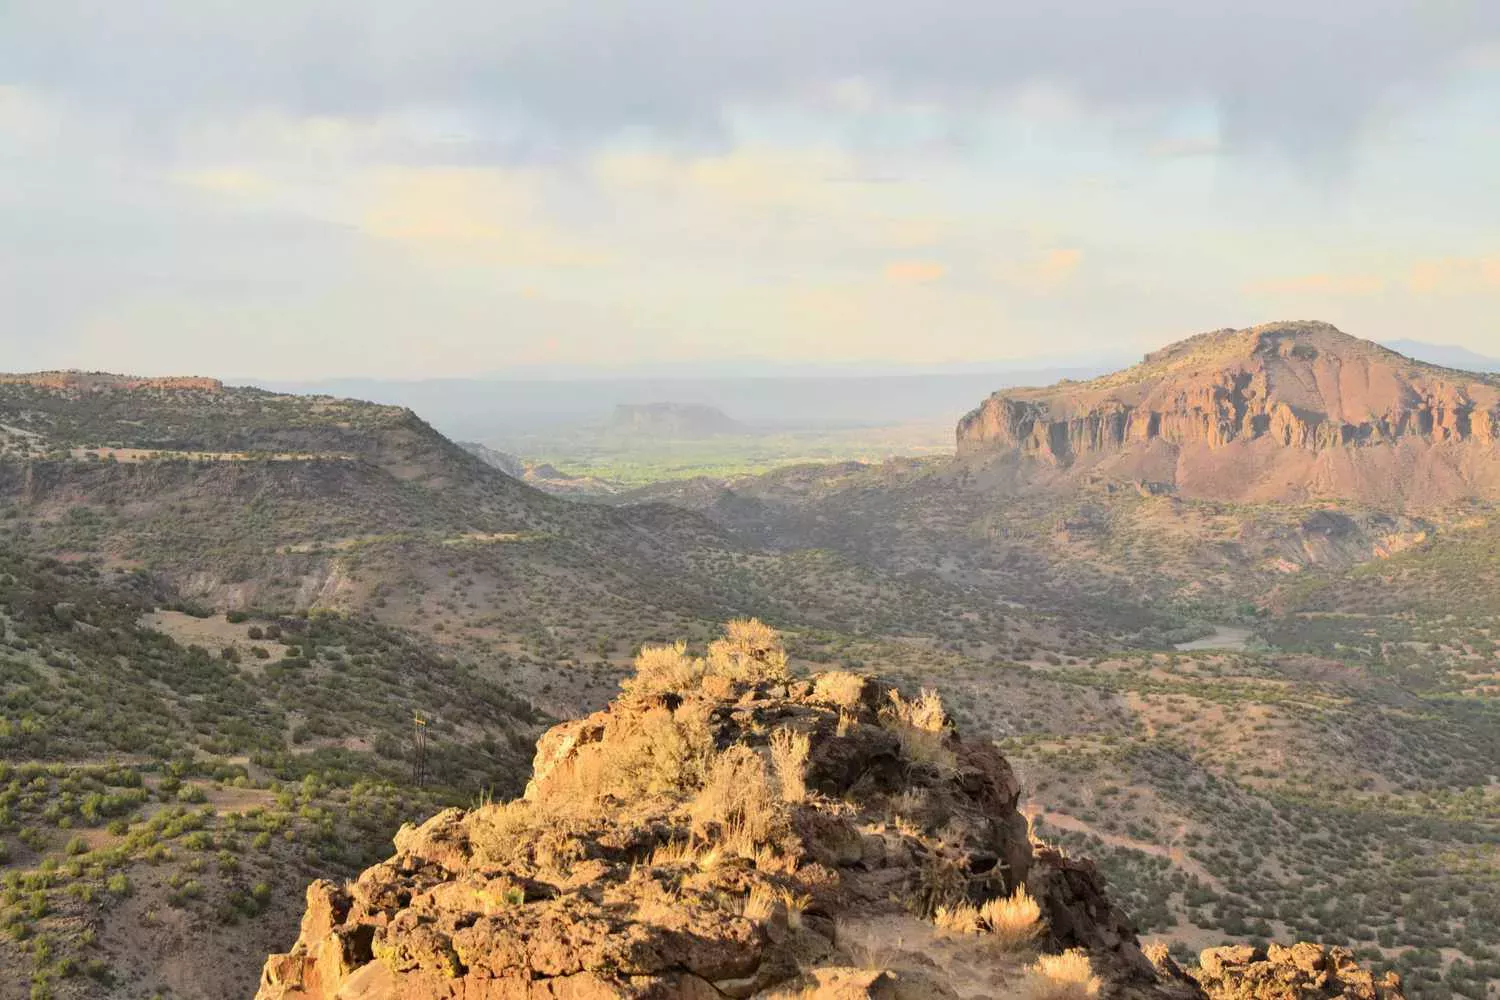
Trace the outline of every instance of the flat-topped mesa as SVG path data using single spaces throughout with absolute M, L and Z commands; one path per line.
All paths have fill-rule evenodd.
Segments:
M 26 373 L 0 373 L 0 384 L 30 385 L 40 388 L 73 393 L 148 390 L 195 392 L 220 392 L 225 387 L 219 379 L 195 376 L 172 376 L 160 377 L 136 376 L 69 370 Z
M 1196 336 L 1148 355 L 1139 366 L 1092 381 L 996 393 L 958 423 L 957 444 L 961 456 L 1016 450 L 1064 467 L 1087 455 L 1161 442 L 1173 446 L 1201 445 L 1216 449 L 1240 442 L 1258 442 L 1305 450 L 1374 446 L 1412 439 L 1428 443 L 1500 444 L 1500 378 L 1420 363 L 1321 323 L 1281 323 L 1241 330 L 1223 330 Z

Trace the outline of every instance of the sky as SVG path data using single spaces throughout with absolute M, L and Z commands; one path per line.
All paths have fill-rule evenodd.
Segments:
M 0 369 L 55 367 L 309 379 L 339 376 L 406 378 L 570 369 L 902 368 L 1071 363 L 1139 353 L 1198 331 L 1283 319 L 1323 319 L 1370 340 L 1415 339 L 1500 355 L 1500 4 L 1490 0 L 1072 0 L 1022 4 L 998 0 L 588 0 L 142 0 L 0 0 Z

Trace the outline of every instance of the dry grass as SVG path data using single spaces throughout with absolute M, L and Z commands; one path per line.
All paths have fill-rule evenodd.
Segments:
M 845 710 L 841 710 L 838 721 L 836 731 L 836 736 L 840 738 L 848 736 L 859 724 L 858 719 Z
M 1006 951 L 1020 950 L 1032 945 L 1040 935 L 1042 929 L 1040 904 L 1026 891 L 1025 886 L 1019 886 L 1010 897 L 998 897 L 987 902 L 980 907 L 979 916 L 992 935 L 996 944 Z
M 835 706 L 845 710 L 853 710 L 859 708 L 866 683 L 862 677 L 847 671 L 830 671 L 820 674 L 814 678 L 813 700 L 820 703 Z
M 684 643 L 643 647 L 634 660 L 635 674 L 623 681 L 622 688 L 628 694 L 639 696 L 687 691 L 700 687 L 708 679 L 733 682 L 754 682 L 783 680 L 788 676 L 787 657 L 779 635 L 774 629 L 755 619 L 740 619 L 727 622 L 724 636 L 709 645 L 706 657 L 692 657 Z
M 810 735 L 783 728 L 774 732 L 770 739 L 771 760 L 780 786 L 782 799 L 789 803 L 803 802 L 807 797 L 806 770 L 810 747 Z
M 979 934 L 984 928 L 981 921 L 979 909 L 968 903 L 961 903 L 951 906 L 938 906 L 933 915 L 933 923 L 941 930 L 951 934 Z
M 635 674 L 624 681 L 622 686 L 628 694 L 646 695 L 687 690 L 699 684 L 707 669 L 705 660 L 688 656 L 686 643 L 680 642 L 672 645 L 644 646 L 634 659 Z
M 707 665 L 710 673 L 738 681 L 751 682 L 785 680 L 788 676 L 788 659 L 777 631 L 756 619 L 736 619 L 726 624 L 724 637 L 711 643 L 708 648 Z
M 904 754 L 913 762 L 932 765 L 946 772 L 956 768 L 956 758 L 947 745 L 948 718 L 938 693 L 931 689 L 923 689 L 918 698 L 908 701 L 896 690 L 890 690 L 888 697 L 888 704 L 881 712 L 882 723 L 895 733 L 901 742 Z
M 528 851 L 528 841 L 535 824 L 535 814 L 531 803 L 524 800 L 517 800 L 505 804 L 484 806 L 476 811 L 470 827 L 470 838 L 476 852 L 483 861 L 494 863 L 505 863 L 513 860 Z
M 1098 995 L 1102 983 L 1094 974 L 1087 953 L 1074 948 L 1061 954 L 1041 956 L 1027 971 L 1026 990 L 1031 1000 L 1087 1000 Z
M 810 903 L 810 898 L 784 888 L 764 883 L 757 883 L 740 905 L 740 913 L 747 918 L 759 922 L 767 922 L 776 917 L 778 913 L 784 913 L 788 924 L 795 927 L 800 925 L 802 913 Z
M 680 795 L 690 793 L 703 784 L 715 754 L 714 737 L 702 715 L 656 707 L 641 716 L 635 730 L 604 742 L 578 747 L 572 756 L 549 772 L 535 804 L 549 815 L 568 816 L 595 813 L 606 796 L 626 801 L 654 795 Z
M 1003 951 L 1011 952 L 1024 950 L 1034 944 L 1041 931 L 1041 910 L 1039 905 L 1022 886 L 1011 896 L 992 899 L 977 907 L 967 902 L 938 907 L 933 914 L 933 922 L 940 929 L 953 934 L 987 935 L 988 940 Z
M 773 888 L 762 883 L 753 886 L 748 896 L 743 902 L 740 913 L 748 919 L 759 922 L 766 922 L 772 919 L 781 903 L 780 894 Z
M 762 758 L 747 746 L 735 745 L 716 755 L 705 784 L 689 807 L 695 835 L 715 841 L 722 850 L 730 854 L 753 860 L 758 868 L 773 870 L 783 867 L 784 860 L 779 852 L 790 836 L 790 824 L 783 805 L 771 788 Z

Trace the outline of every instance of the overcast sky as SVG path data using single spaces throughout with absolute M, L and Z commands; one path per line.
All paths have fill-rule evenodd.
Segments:
M 445 0 L 0 0 L 0 369 L 71 367 L 292 377 L 477 374 L 537 365 L 950 363 L 1059 360 L 1146 350 L 1195 331 L 1286 318 L 1321 318 L 1370 339 L 1416 338 L 1500 355 L 1500 4 L 1492 0 L 925 0 Z

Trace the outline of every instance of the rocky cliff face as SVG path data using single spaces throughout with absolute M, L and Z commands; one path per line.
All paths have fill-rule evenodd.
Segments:
M 47 371 L 31 373 L 0 373 L 0 384 L 24 385 L 76 394 L 111 392 L 131 392 L 141 390 L 157 390 L 175 392 L 217 393 L 223 390 L 223 383 L 218 379 L 195 376 L 146 377 L 75 371 Z
M 741 631 L 697 661 L 673 647 L 643 653 L 641 672 L 609 710 L 554 728 L 538 745 L 534 775 L 523 800 L 468 811 L 450 810 L 396 836 L 396 854 L 346 887 L 314 882 L 296 946 L 266 962 L 259 1000 L 418 998 L 919 998 L 1040 996 L 1205 997 L 1204 988 L 1161 955 L 1146 957 L 1126 916 L 1111 904 L 1094 866 L 1032 843 L 1017 805 L 1021 786 L 993 746 L 960 741 L 934 694 L 909 702 L 852 673 L 790 679 L 778 649 Z M 1239 965 L 1215 963 L 1214 996 L 1231 996 Z M 1399 997 L 1395 983 L 1382 983 L 1380 997 Z M 1299 997 L 1334 996 L 1308 987 Z
M 1453 445 L 1447 464 L 1456 477 L 1485 491 L 1500 483 L 1500 378 L 1425 365 L 1318 323 L 1285 323 L 1199 335 L 1148 356 L 1141 365 L 1097 380 L 997 393 L 959 422 L 956 440 L 961 457 L 1017 452 L 1058 468 L 1097 463 L 1119 454 L 1157 452 L 1153 467 L 1170 479 L 1214 479 L 1231 456 L 1254 450 L 1260 462 L 1319 470 L 1331 492 L 1360 492 L 1359 472 L 1339 469 L 1340 465 L 1381 467 L 1374 478 L 1419 463 L 1434 446 Z M 1190 454 L 1194 469 L 1170 469 L 1183 454 Z M 1258 470 L 1249 470 L 1240 483 L 1256 481 Z M 1298 454 L 1278 460 L 1278 451 Z M 1299 479 L 1297 471 L 1279 478 Z

